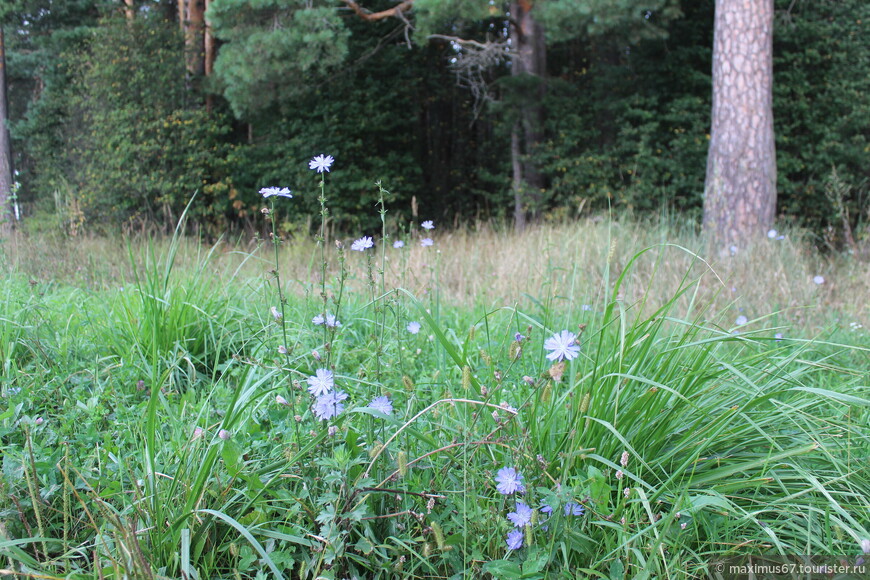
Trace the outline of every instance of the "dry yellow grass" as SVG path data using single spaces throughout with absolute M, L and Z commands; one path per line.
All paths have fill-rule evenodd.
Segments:
M 586 304 L 601 309 L 616 278 L 628 267 L 620 298 L 630 307 L 644 301 L 646 312 L 669 300 L 682 284 L 699 279 L 698 291 L 689 293 L 681 302 L 685 313 L 692 298 L 696 307 L 710 303 L 714 306 L 706 315 L 729 327 L 741 313 L 750 320 L 774 315 L 760 324 L 792 326 L 813 334 L 836 323 L 848 328 L 850 323 L 869 325 L 870 263 L 845 256 L 822 256 L 801 239 L 790 236 L 783 240 L 764 240 L 729 257 L 710 256 L 703 252 L 703 239 L 692 231 L 679 231 L 654 224 L 593 219 L 570 223 L 532 227 L 522 234 L 484 224 L 470 229 L 433 232 L 434 247 L 420 247 L 419 237 L 405 238 L 406 248 L 386 247 L 385 275 L 387 288 L 402 286 L 422 298 L 436 291 L 443 305 L 530 306 L 533 300 L 548 301 L 559 313 L 572 314 Z M 8 264 L 32 278 L 95 288 L 106 288 L 129 282 L 132 273 L 125 241 L 102 238 L 56 238 L 30 239 L 19 237 L 7 240 L 3 248 Z M 221 244 L 210 269 L 224 283 L 234 275 L 253 282 L 267 279 L 274 264 L 270 246 L 253 243 Z M 320 268 L 319 251 L 313 240 L 298 240 L 283 245 L 280 260 L 282 276 L 290 293 L 319 288 Z M 367 286 L 366 260 L 361 253 L 349 250 L 351 239 L 345 239 L 350 292 L 358 292 Z M 176 270 L 191 269 L 209 250 L 189 239 L 181 247 Z M 339 263 L 332 240 L 327 245 L 328 279 L 332 284 Z M 168 239 L 155 242 L 158 256 L 168 244 Z M 651 249 L 629 266 L 633 257 L 647 247 Z M 376 269 L 380 261 L 381 247 L 374 250 Z M 825 284 L 814 284 L 813 277 L 824 276 Z M 137 254 L 142 243 L 134 242 Z

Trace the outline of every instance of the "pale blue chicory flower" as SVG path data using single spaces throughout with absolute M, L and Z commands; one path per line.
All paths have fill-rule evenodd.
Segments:
M 308 390 L 313 396 L 318 397 L 328 393 L 334 386 L 334 377 L 333 372 L 327 369 L 316 369 L 316 375 L 308 378 L 307 381 L 309 385 Z
M 507 519 L 511 521 L 516 528 L 521 528 L 531 523 L 533 511 L 526 503 L 517 501 L 516 506 L 516 510 L 507 515 Z
M 376 410 L 386 415 L 392 415 L 393 411 L 393 407 L 391 402 L 387 396 L 380 396 L 375 398 L 369 403 L 368 407 L 372 409 Z
M 342 391 L 334 390 L 320 396 L 315 400 L 313 411 L 315 415 L 322 420 L 327 420 L 333 418 L 339 414 L 344 410 L 344 404 L 341 402 L 348 398 L 348 395 Z
M 361 238 L 354 241 L 351 246 L 351 250 L 361 252 L 374 246 L 372 238 L 368 236 L 365 236 Z
M 515 529 L 507 534 L 506 542 L 508 550 L 517 550 L 523 546 L 524 536 L 523 531 Z
M 309 163 L 309 169 L 315 170 L 319 173 L 323 173 L 324 171 L 329 172 L 331 166 L 335 159 L 330 155 L 325 156 L 321 154 L 313 158 Z
M 585 511 L 583 506 L 578 503 L 574 502 L 567 502 L 564 507 L 564 514 L 566 517 L 570 515 L 577 516 L 582 516 Z
M 577 357 L 580 351 L 580 347 L 575 343 L 576 339 L 576 335 L 567 330 L 563 330 L 559 333 L 555 334 L 544 342 L 544 348 L 550 352 L 546 358 L 552 361 L 571 360 Z
M 512 467 L 504 467 L 498 471 L 495 480 L 497 484 L 496 488 L 498 492 L 504 495 L 510 495 L 514 493 L 525 493 L 525 487 L 522 482 L 524 478 L 522 474 Z
M 289 198 L 293 198 L 292 194 L 290 189 L 286 187 L 281 188 L 277 187 L 266 187 L 259 190 L 259 192 L 264 198 L 268 198 L 274 196 Z

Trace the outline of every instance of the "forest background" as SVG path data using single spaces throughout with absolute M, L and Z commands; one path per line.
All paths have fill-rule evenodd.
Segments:
M 401 223 L 416 213 L 455 225 L 481 219 L 510 219 L 513 214 L 511 140 L 521 102 L 535 89 L 510 72 L 504 14 L 490 2 L 490 14 L 468 14 L 471 4 L 442 0 L 416 3 L 413 24 L 403 18 L 363 19 L 346 4 L 328 2 L 212 0 L 199 30 L 192 26 L 183 1 L 13 0 L 1 12 L 5 34 L 10 125 L 19 216 L 26 231 L 62 229 L 70 233 L 171 228 L 195 191 L 200 197 L 191 210 L 192 222 L 214 234 L 255 227 L 261 186 L 304 184 L 305 160 L 322 151 L 338 159 L 331 188 L 332 226 L 344 231 L 367 232 L 379 226 L 375 207 L 378 179 L 391 193 L 389 217 Z M 635 2 L 586 2 L 583 18 L 546 20 L 546 92 L 542 92 L 543 134 L 523 157 L 541 173 L 542 188 L 529 211 L 546 221 L 612 208 L 617 212 L 666 213 L 696 220 L 700 217 L 710 122 L 713 1 L 686 2 L 658 0 L 641 10 Z M 866 237 L 870 138 L 870 52 L 865 39 L 870 6 L 862 0 L 777 0 L 774 45 L 774 115 L 778 177 L 778 222 L 810 228 L 819 240 L 839 245 L 847 229 Z M 288 232 L 317 214 L 317 200 L 303 196 L 282 208 L 281 220 Z M 367 2 L 371 12 L 396 8 L 396 2 Z M 215 42 L 203 50 L 202 33 Z

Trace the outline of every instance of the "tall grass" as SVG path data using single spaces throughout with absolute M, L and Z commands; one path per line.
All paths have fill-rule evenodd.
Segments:
M 475 231 L 437 232 L 435 247 L 423 248 L 412 228 L 401 250 L 379 241 L 378 252 L 344 254 L 327 269 L 318 244 L 297 241 L 278 246 L 277 265 L 259 249 L 206 249 L 177 237 L 128 247 L 127 264 L 119 272 L 79 277 L 66 263 L 59 278 L 73 286 L 50 285 L 38 296 L 21 279 L 50 256 L 33 251 L 27 263 L 12 252 L 6 304 L 34 306 L 34 311 L 8 306 L 0 322 L 15 390 L 5 389 L 1 408 L 0 573 L 25 577 L 342 578 L 557 578 L 569 573 L 611 578 L 703 577 L 711 560 L 748 553 L 856 555 L 870 528 L 868 334 L 857 325 L 866 312 L 851 301 L 868 275 L 866 265 L 847 261 L 826 264 L 790 238 L 740 250 L 731 259 L 704 260 L 692 232 L 591 222 L 537 228 L 518 236 L 482 225 Z M 343 412 L 325 422 L 315 416 L 305 380 L 326 367 L 349 397 Z M 546 358 L 545 339 L 566 328 L 578 336 L 579 357 L 561 362 Z M 517 550 L 505 543 L 520 501 L 534 510 Z M 496 475 L 507 466 L 524 475 L 525 493 L 504 495 L 496 488 Z M 341 305 L 341 326 L 327 333 L 310 322 L 329 305 Z M 283 316 L 273 320 L 275 267 L 280 269 Z M 383 395 L 393 404 L 389 414 L 368 405 Z
M 482 223 L 454 231 L 438 233 L 435 247 L 439 269 L 437 289 L 446 304 L 489 306 L 518 303 L 526 306 L 537 300 L 568 294 L 585 305 L 601 299 L 606 264 L 617 274 L 640 248 L 655 247 L 663 256 L 662 261 L 647 260 L 634 267 L 621 289 L 628 304 L 647 294 L 664 302 L 691 268 L 699 276 L 705 267 L 692 254 L 704 257 L 718 276 L 705 276 L 700 290 L 716 298 L 715 308 L 733 320 L 742 312 L 751 320 L 775 313 L 776 319 L 806 334 L 815 334 L 837 320 L 847 327 L 850 321 L 868 326 L 867 312 L 862 298 L 870 282 L 870 263 L 844 255 L 820 254 L 801 231 L 788 234 L 784 240 L 769 240 L 739 249 L 730 257 L 704 256 L 705 240 L 692 228 L 675 223 L 590 219 L 583 221 L 535 226 L 520 235 L 500 226 Z M 121 241 L 84 238 L 76 241 L 74 252 L 67 242 L 55 243 L 50 239 L 33 245 L 20 238 L 7 244 L 8 263 L 36 280 L 50 279 L 91 288 L 115 288 L 136 276 Z M 420 297 L 435 289 L 435 254 L 420 246 L 413 232 L 393 234 L 393 238 L 408 242 L 404 249 L 385 248 L 384 281 L 387 288 L 404 287 Z M 234 275 L 249 279 L 263 275 L 271 258 L 249 259 L 256 242 L 217 244 L 209 265 L 209 278 L 225 286 Z M 279 265 L 286 279 L 302 281 L 287 288 L 298 296 L 311 291 L 310 283 L 321 278 L 319 249 L 315 241 L 295 238 L 292 244 L 282 244 Z M 158 256 L 167 253 L 170 245 L 175 244 L 175 268 L 183 271 L 196 270 L 203 250 L 195 240 L 151 241 Z M 347 262 L 349 290 L 361 291 L 368 283 L 364 259 Z M 664 253 L 664 242 L 689 249 L 691 253 Z M 328 280 L 338 274 L 339 263 L 332 261 L 324 278 Z M 825 277 L 824 285 L 813 284 L 816 274 Z

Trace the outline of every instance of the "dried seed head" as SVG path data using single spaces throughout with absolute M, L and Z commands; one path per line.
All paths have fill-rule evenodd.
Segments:
M 588 411 L 591 397 L 591 392 L 585 393 L 580 406 L 580 412 L 585 413 Z
M 440 551 L 445 549 L 445 541 L 443 532 L 441 527 L 439 523 L 435 521 L 431 521 L 431 528 L 436 540 L 436 543 Z
M 397 456 L 397 465 L 399 473 L 403 477 L 407 476 L 408 472 L 408 464 L 407 466 L 408 458 L 406 451 L 400 451 Z
M 481 349 L 479 352 L 481 359 L 484 363 L 486 366 L 490 366 L 492 363 L 492 358 L 485 350 Z

